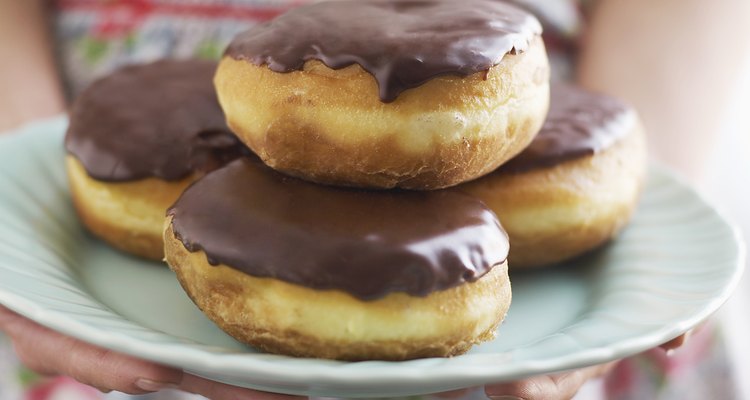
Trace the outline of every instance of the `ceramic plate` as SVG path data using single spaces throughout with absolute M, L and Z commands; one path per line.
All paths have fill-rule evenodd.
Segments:
M 737 230 L 692 190 L 660 168 L 653 168 L 641 204 L 631 226 L 612 244 L 585 258 L 554 269 L 512 275 L 514 298 L 509 314 L 495 341 L 474 348 L 468 355 L 447 359 L 427 359 L 403 362 L 369 362 L 349 363 L 266 355 L 235 342 L 206 319 L 188 299 L 167 267 L 122 255 L 87 235 L 79 224 L 72 207 L 65 178 L 62 141 L 67 120 L 60 118 L 33 124 L 0 139 L 0 303 L 48 327 L 107 348 L 178 367 L 202 376 L 236 385 L 289 394 L 350 397 L 397 396 L 431 393 L 591 365 L 625 357 L 668 341 L 709 317 L 728 297 L 740 277 L 743 255 Z

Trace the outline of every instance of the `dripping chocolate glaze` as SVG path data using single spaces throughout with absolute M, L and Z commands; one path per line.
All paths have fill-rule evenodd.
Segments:
M 403 292 L 416 296 L 423 296 L 478 279 L 507 258 L 508 240 L 496 217 L 481 201 L 456 191 L 416 192 L 375 192 L 322 186 L 282 175 L 251 159 L 240 159 L 206 176 L 189 188 L 169 211 L 175 234 L 189 251 L 204 251 L 212 265 L 223 264 L 256 277 L 269 277 L 320 290 L 341 290 L 363 300 L 374 300 L 393 292 Z
M 114 182 L 136 180 L 149 177 L 155 177 L 167 180 L 178 180 L 194 172 L 209 172 L 248 152 L 227 127 L 212 84 L 216 62 L 191 60 L 186 61 L 160 61 L 152 64 L 125 67 L 95 82 L 76 99 L 70 113 L 70 125 L 65 139 L 66 149 L 81 162 L 90 176 L 97 180 Z
M 442 75 L 466 76 L 489 69 L 500 62 L 507 53 L 525 51 L 533 38 L 541 33 L 541 25 L 530 13 L 501 1 L 489 0 L 344 0 L 317 3 L 290 11 L 269 22 L 254 27 L 236 37 L 226 51 L 226 55 L 235 59 L 248 61 L 258 66 L 265 65 L 275 72 L 289 72 L 302 69 L 307 60 L 318 60 L 334 70 L 357 64 L 374 76 L 379 85 L 380 97 L 383 102 L 392 102 L 405 90 L 419 86 L 433 78 Z
M 497 170 L 501 173 L 520 173 L 539 168 L 551 167 L 570 160 L 594 154 L 611 146 L 633 129 L 636 117 L 633 109 L 618 99 L 605 95 L 591 92 L 570 85 L 556 84 L 551 87 L 550 111 L 543 126 L 535 139 L 523 152 Z

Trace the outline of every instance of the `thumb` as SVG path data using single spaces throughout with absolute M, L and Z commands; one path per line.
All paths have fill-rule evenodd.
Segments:
M 487 386 L 485 390 L 488 397 L 496 399 L 542 400 L 567 400 L 573 398 L 582 386 L 589 380 L 605 374 L 614 367 L 616 363 L 605 364 L 571 371 L 555 375 L 539 376 L 533 377 L 519 381 Z
M 98 347 L 61 334 L 41 326 L 4 308 L 0 308 L 0 329 L 4 330 L 13 341 L 17 354 L 24 365 L 39 373 L 47 375 L 65 375 L 106 392 L 114 390 L 130 394 L 142 394 L 154 391 L 156 387 L 162 388 L 177 387 L 184 377 L 182 371 L 135 358 Z

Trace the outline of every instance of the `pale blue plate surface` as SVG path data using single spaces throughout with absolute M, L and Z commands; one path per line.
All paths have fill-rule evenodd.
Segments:
M 33 124 L 0 139 L 0 303 L 44 325 L 101 346 L 178 367 L 223 382 L 277 392 L 324 396 L 357 397 L 399 396 L 437 392 L 596 364 L 628 356 L 661 344 L 690 329 L 715 312 L 730 295 L 740 277 L 744 253 L 736 229 L 689 188 L 661 169 L 653 168 L 638 213 L 625 233 L 609 246 L 584 259 L 556 269 L 512 275 L 514 298 L 510 312 L 495 341 L 474 348 L 469 354 L 449 359 L 430 359 L 401 362 L 372 362 L 350 363 L 283 357 L 259 353 L 232 340 L 203 316 L 189 300 L 167 268 L 122 255 L 84 233 L 72 208 L 65 178 L 62 141 L 66 120 L 61 118 Z

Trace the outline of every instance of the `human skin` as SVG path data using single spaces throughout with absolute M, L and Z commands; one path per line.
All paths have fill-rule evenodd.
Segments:
M 13 0 L 0 0 L 0 133 L 28 121 L 58 114 L 64 111 L 65 103 L 62 88 L 53 56 L 52 46 L 47 28 L 44 2 L 40 0 L 23 1 Z
M 271 394 L 225 385 L 187 374 L 181 371 L 97 347 L 45 328 L 0 305 L 0 330 L 8 334 L 13 342 L 18 356 L 25 365 L 36 372 L 47 375 L 67 375 L 104 392 L 115 391 L 132 394 L 142 394 L 167 389 L 175 389 L 202 395 L 210 399 L 219 400 L 243 399 L 274 400 L 294 399 L 296 397 Z M 570 399 L 586 381 L 605 373 L 617 363 L 610 363 L 548 376 L 540 376 L 508 383 L 486 386 L 485 391 L 489 397 L 515 396 L 519 398 L 531 400 Z M 684 342 L 686 336 L 682 336 L 662 346 L 666 350 L 679 348 Z M 460 391 L 442 395 L 448 398 L 460 395 Z
M 670 166 L 694 181 L 700 179 L 703 166 L 714 140 L 723 129 L 732 102 L 736 101 L 738 84 L 750 71 L 750 3 L 746 0 L 726 0 L 716 1 L 694 0 L 608 0 L 600 2 L 594 9 L 590 25 L 583 39 L 576 79 L 585 87 L 617 96 L 631 103 L 639 112 L 649 138 L 649 148 L 654 158 Z
M 201 395 L 210 399 L 222 400 L 243 399 L 268 400 L 281 400 L 294 399 L 298 397 L 273 394 L 235 387 L 218 383 L 185 373 L 181 370 L 160 365 L 94 346 L 43 327 L 5 308 L 0 305 L 0 331 L 5 332 L 13 342 L 17 354 L 24 365 L 42 375 L 63 375 L 70 376 L 81 382 L 96 388 L 103 392 L 117 391 L 130 394 L 144 394 L 166 389 L 174 389 Z

